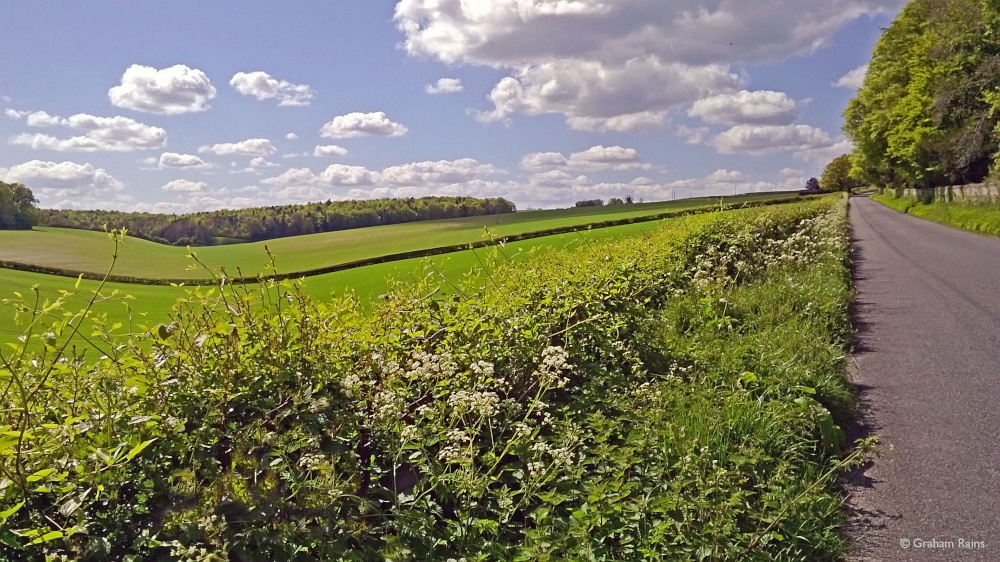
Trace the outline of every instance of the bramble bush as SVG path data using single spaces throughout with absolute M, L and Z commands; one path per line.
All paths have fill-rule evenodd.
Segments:
M 850 286 L 846 268 L 846 204 L 826 201 L 686 217 L 644 237 L 547 252 L 513 263 L 499 246 L 464 280 L 443 279 L 429 266 L 425 278 L 399 285 L 368 307 L 349 294 L 324 303 L 309 301 L 290 280 L 232 287 L 222 271 L 214 288 L 192 288 L 164 325 L 135 328 L 131 341 L 114 340 L 88 312 L 64 316 L 65 302 L 30 304 L 13 299 L 26 315 L 25 338 L 2 356 L 3 409 L 0 413 L 0 555 L 18 559 L 149 560 L 424 560 L 792 559 L 832 557 L 841 547 L 839 497 L 830 484 L 839 470 L 857 461 L 865 446 L 846 456 L 837 422 L 852 411 L 852 397 L 842 376 Z M 73 350 L 74 338 L 85 337 L 100 359 Z M 39 340 L 45 349 L 36 355 L 24 351 Z

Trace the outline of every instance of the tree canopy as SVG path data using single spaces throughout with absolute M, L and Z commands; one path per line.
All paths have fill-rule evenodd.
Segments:
M 845 111 L 845 131 L 854 143 L 855 149 L 850 156 L 853 177 L 869 184 L 897 187 L 929 187 L 982 181 L 989 173 L 999 148 L 997 125 L 1000 115 L 1000 8 L 1000 0 L 912 0 L 885 31 L 874 49 L 863 86 Z
M 821 189 L 828 192 L 848 191 L 856 187 L 860 187 L 864 184 L 850 176 L 851 167 L 850 156 L 845 154 L 835 158 L 827 165 L 822 174 L 819 181 Z
M 0 182 L 0 230 L 26 230 L 37 224 L 37 217 L 34 205 L 37 201 L 31 190 L 21 184 L 15 183 L 11 184 Z

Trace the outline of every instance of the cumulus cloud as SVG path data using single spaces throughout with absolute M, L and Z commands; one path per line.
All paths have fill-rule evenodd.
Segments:
M 654 130 L 665 127 L 670 109 L 716 92 L 732 90 L 743 82 L 724 65 L 708 65 L 697 67 L 680 63 L 666 63 L 655 57 L 645 56 L 614 65 L 599 61 L 571 60 L 544 62 L 517 70 L 514 75 L 503 79 L 495 86 L 489 96 L 495 109 L 475 114 L 478 120 L 485 123 L 507 120 L 514 114 L 536 115 L 554 113 L 563 114 L 569 127 L 575 130 L 632 132 Z
M 800 124 L 780 126 L 774 125 L 738 125 L 716 136 L 709 142 L 722 154 L 743 154 L 758 155 L 779 152 L 801 152 L 830 147 L 835 143 L 826 132 L 815 127 Z
M 224 143 L 202 146 L 197 150 L 201 153 L 209 152 L 218 155 L 268 156 L 274 153 L 276 149 L 270 140 L 261 138 L 255 138 L 233 143 Z
M 172 168 L 183 169 L 202 169 L 212 167 L 199 157 L 195 155 L 182 154 L 178 153 L 166 152 L 160 155 L 159 159 L 155 162 L 158 169 L 168 169 Z
M 708 127 L 691 127 L 684 125 L 680 125 L 674 130 L 674 135 L 684 139 L 685 144 L 692 145 L 702 144 L 708 136 L 710 131 Z
M 796 102 L 783 92 L 767 91 L 749 91 L 743 90 L 737 93 L 718 95 L 696 101 L 688 111 L 688 115 L 699 118 L 706 123 L 728 125 L 750 124 L 773 125 L 789 125 L 799 116 Z
M 457 93 L 463 91 L 464 88 L 459 79 L 451 78 L 441 78 L 434 84 L 429 84 L 425 87 L 425 91 L 429 94 L 438 94 Z
M 131 65 L 125 72 L 120 85 L 111 88 L 108 93 L 111 103 L 116 106 L 137 111 L 166 115 L 173 115 L 204 111 L 210 108 L 208 102 L 216 96 L 216 90 L 204 72 L 182 65 L 178 65 L 158 70 L 151 66 Z
M 380 171 L 369 170 L 365 167 L 334 164 L 317 173 L 307 168 L 296 168 L 287 170 L 280 175 L 262 180 L 263 184 L 271 187 L 271 196 L 282 199 L 295 200 L 320 200 L 332 197 L 364 198 L 387 197 L 415 197 L 427 195 L 476 195 L 483 196 L 501 193 L 497 190 L 489 191 L 483 187 L 500 185 L 486 180 L 486 177 L 506 173 L 493 165 L 481 163 L 472 158 L 450 160 L 415 162 L 388 167 Z M 345 194 L 340 190 L 350 188 Z
M 376 176 L 376 181 L 381 184 L 394 185 L 439 185 L 459 183 L 478 178 L 503 173 L 500 169 L 491 164 L 482 164 L 470 157 L 451 161 L 446 160 L 417 162 L 394 166 L 386 168 Z
M 59 125 L 62 120 L 43 111 L 37 111 L 27 115 L 26 123 L 28 126 L 41 127 L 47 127 Z
M 557 152 L 548 152 L 532 153 L 524 156 L 521 161 L 521 168 L 533 172 L 540 172 L 548 170 L 560 169 L 584 171 L 649 169 L 651 165 L 641 161 L 635 149 L 617 146 L 607 147 L 598 145 L 584 151 L 570 154 L 568 158 Z
M 372 183 L 373 173 L 364 167 L 333 164 L 318 174 L 307 168 L 295 168 L 289 169 L 277 176 L 262 180 L 263 184 L 282 188 L 295 187 L 300 188 L 304 187 L 321 188 L 341 186 L 367 185 Z
M 397 137 L 403 136 L 408 131 L 406 127 L 387 118 L 384 112 L 377 112 L 367 113 L 353 112 L 345 115 L 338 116 L 323 126 L 320 131 L 322 137 L 329 138 L 352 138 L 366 136 L 374 136 Z
M 868 65 L 864 64 L 852 70 L 833 83 L 832 86 L 837 87 L 853 89 L 860 89 L 863 85 L 864 79 L 867 73 Z
M 343 156 L 348 154 L 348 150 L 337 145 L 316 145 L 312 156 L 319 157 Z
M 7 182 L 22 183 L 31 188 L 43 205 L 54 206 L 67 198 L 74 198 L 79 201 L 85 202 L 102 193 L 121 192 L 124 188 L 123 183 L 112 176 L 104 169 L 95 167 L 89 163 L 81 164 L 73 162 L 58 162 L 33 160 L 12 167 L 4 172 L 0 173 L 0 178 Z
M 58 151 L 75 151 L 88 152 L 101 151 L 124 152 L 160 148 L 166 145 L 167 135 L 164 129 L 147 125 L 125 117 L 98 117 L 86 114 L 77 114 L 65 119 L 53 116 L 43 112 L 36 112 L 28 115 L 28 124 L 36 126 L 53 126 L 58 125 L 84 132 L 83 135 L 66 138 L 58 138 L 50 135 L 23 133 L 15 136 L 10 140 L 11 144 L 27 146 L 36 149 L 46 149 Z
M 645 0 L 592 1 L 560 0 L 503 0 L 491 2 L 442 2 L 438 0 L 402 0 L 396 3 L 394 22 L 403 35 L 402 47 L 412 56 L 436 59 L 447 64 L 473 64 L 511 70 L 511 75 L 501 80 L 490 95 L 493 109 L 479 113 L 481 121 L 505 121 L 515 115 L 563 114 L 571 128 L 603 131 L 641 130 L 666 126 L 665 113 L 703 98 L 736 92 L 741 84 L 728 65 L 767 62 L 809 52 L 825 45 L 840 27 L 858 18 L 897 10 L 902 0 L 836 0 L 832 2 L 802 2 L 798 0 L 769 0 L 758 2 L 722 0 L 708 4 L 691 0 L 652 2 Z
M 16 119 L 20 119 L 30 114 L 30 111 L 19 111 L 12 109 L 8 108 L 4 110 L 4 114 L 7 118 Z
M 168 192 L 195 193 L 206 191 L 208 187 L 206 183 L 202 182 L 196 182 L 184 179 L 178 179 L 169 182 L 162 187 L 163 192 Z
M 287 107 L 308 106 L 315 97 L 315 92 L 309 85 L 301 84 L 295 84 L 282 80 L 278 80 L 263 71 L 256 71 L 251 73 L 237 72 L 228 83 L 240 94 L 252 96 L 261 101 L 271 99 L 277 99 L 280 107 Z
M 288 133 L 285 138 L 288 140 L 293 141 L 298 139 L 299 138 L 297 134 L 293 133 Z
M 281 165 L 270 161 L 263 157 L 256 157 L 251 160 L 248 167 L 243 171 L 258 173 L 263 169 L 277 167 L 281 167 Z

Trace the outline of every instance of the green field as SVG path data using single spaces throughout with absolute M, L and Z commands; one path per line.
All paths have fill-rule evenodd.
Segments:
M 245 277 L 266 273 L 267 256 L 265 246 L 276 256 L 279 273 L 295 273 L 385 255 L 482 241 L 486 228 L 499 237 L 698 208 L 719 203 L 719 198 L 696 198 L 678 201 L 537 211 L 526 211 L 496 216 L 438 220 L 349 230 L 276 239 L 263 242 L 204 247 L 194 249 L 199 258 L 214 270 L 224 266 L 230 275 L 235 275 L 239 269 Z M 33 231 L 0 231 L 0 260 L 84 272 L 103 274 L 110 264 L 111 247 L 106 234 L 98 232 L 37 226 Z M 115 269 L 115 275 L 165 279 L 204 279 L 208 276 L 203 269 L 188 269 L 192 264 L 186 248 L 168 246 L 133 238 L 128 240 Z M 727 204 L 788 198 L 789 192 L 755 194 L 723 198 Z
M 500 251 L 513 259 L 518 259 L 534 249 L 558 248 L 598 241 L 647 234 L 673 219 L 660 220 L 543 237 L 506 244 L 503 248 L 460 251 L 428 258 L 416 258 L 350 269 L 306 278 L 303 282 L 304 293 L 320 300 L 352 290 L 364 303 L 387 291 L 392 279 L 405 279 L 435 270 L 448 278 L 457 280 L 472 269 L 480 269 L 494 251 Z M 102 293 L 112 298 L 99 304 L 94 310 L 99 314 L 107 314 L 108 324 L 122 323 L 121 332 L 131 328 L 138 331 L 164 322 L 174 303 L 192 289 L 185 287 L 108 283 Z M 89 297 L 100 283 L 84 279 L 74 291 L 75 280 L 69 278 L 0 268 L 0 299 L 14 297 L 14 292 L 19 292 L 26 298 L 33 298 L 32 286 L 38 285 L 42 301 L 57 299 L 63 290 L 75 293 L 66 309 L 79 311 L 86 303 L 82 296 Z M 3 305 L 0 309 L 0 342 L 12 342 L 20 332 L 14 321 L 14 307 Z M 140 240 L 127 240 L 123 247 L 121 261 L 127 261 L 132 254 L 146 248 L 146 244 L 169 250 L 175 249 Z M 111 244 L 102 234 L 84 233 L 95 236 L 95 245 L 101 246 L 110 262 Z M 173 272 L 165 271 L 167 276 L 174 276 Z M 124 294 L 135 298 L 125 300 Z M 66 232 L 83 232 L 61 230 L 60 234 Z M 126 309 L 126 302 L 132 311 Z

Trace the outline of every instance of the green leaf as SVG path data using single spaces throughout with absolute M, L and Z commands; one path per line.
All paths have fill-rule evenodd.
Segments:
M 155 437 L 154 439 L 148 440 L 141 443 L 132 448 L 126 456 L 126 462 L 131 460 L 157 439 Z
M 63 537 L 64 533 L 61 531 L 51 531 L 46 533 L 40 537 L 35 539 L 29 544 L 39 544 L 57 539 Z
M 17 504 L 11 508 L 4 511 L 0 512 L 0 521 L 6 520 L 8 518 L 18 511 L 26 502 L 22 501 Z
M 26 478 L 26 482 L 33 482 L 41 480 L 56 470 L 52 468 L 44 469 L 36 472 Z

